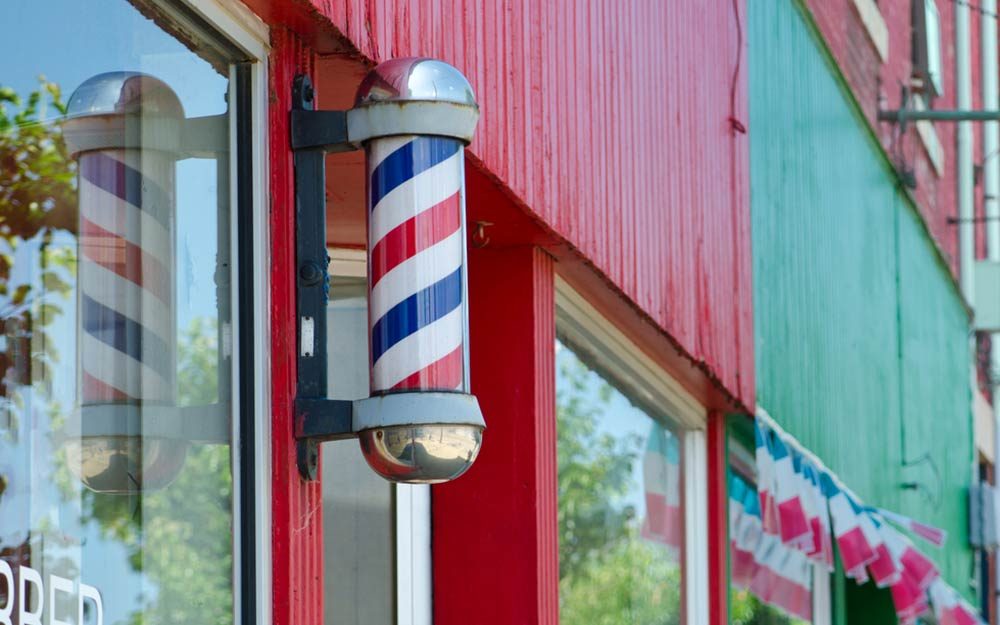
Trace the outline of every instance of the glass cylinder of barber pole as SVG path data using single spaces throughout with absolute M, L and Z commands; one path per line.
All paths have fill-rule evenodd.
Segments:
M 371 394 L 421 390 L 468 392 L 468 321 L 466 259 L 464 149 L 479 114 L 471 87 L 465 77 L 453 66 L 435 59 L 405 58 L 382 62 L 369 74 L 359 89 L 356 109 L 366 109 L 366 119 L 370 120 L 363 145 L 367 156 L 368 227 L 371 351 Z M 472 114 L 472 127 L 465 121 Z
M 371 390 L 373 394 L 413 390 L 468 391 L 466 335 L 467 331 L 464 207 L 464 150 L 461 141 L 449 137 L 404 135 L 371 140 L 366 145 L 369 187 L 369 313 L 371 336 Z
M 479 114 L 470 84 L 456 68 L 435 59 L 405 58 L 382 62 L 368 75 L 360 87 L 355 108 L 349 114 L 349 135 L 362 141 L 367 161 L 369 317 L 372 397 L 431 392 L 470 393 L 464 155 L 464 146 L 470 141 Z M 471 418 L 373 428 L 359 434 L 362 450 L 371 467 L 387 478 L 410 482 L 436 482 L 455 477 L 468 468 L 478 451 L 483 425 L 477 403 Z M 414 413 L 434 403 L 413 401 Z
M 167 85 L 152 77 L 127 71 L 97 75 L 81 85 L 70 98 L 64 133 L 78 165 L 78 395 L 80 407 L 79 436 L 67 441 L 69 466 L 88 487 L 99 492 L 124 493 L 160 488 L 172 481 L 183 466 L 187 443 L 142 435 L 143 412 L 167 419 L 176 403 L 175 188 L 176 144 L 180 121 L 185 117 L 180 101 Z

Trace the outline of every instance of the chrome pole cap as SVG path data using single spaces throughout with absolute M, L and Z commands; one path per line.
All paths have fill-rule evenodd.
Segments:
M 166 83 L 152 76 L 136 72 L 119 71 L 96 75 L 83 82 L 71 95 L 67 104 L 67 117 L 63 124 L 63 132 L 71 154 L 104 149 L 157 149 L 175 153 L 179 148 L 182 122 L 185 115 L 180 99 Z
M 387 136 L 410 135 L 433 135 L 455 138 L 467 143 L 471 142 L 479 116 L 479 110 L 471 84 L 459 70 L 446 62 L 430 58 L 412 57 L 384 61 L 371 70 L 362 82 L 356 94 L 355 108 L 348 112 L 348 134 L 351 141 L 359 145 L 368 140 Z
M 389 60 L 381 63 L 371 70 L 362 82 L 356 94 L 355 106 L 362 106 L 383 102 L 407 102 L 422 101 L 449 102 L 473 107 L 477 107 L 472 87 L 464 75 L 455 67 L 443 61 L 430 58 L 411 57 Z
M 137 72 L 118 71 L 99 74 L 84 81 L 71 95 L 67 104 L 67 117 L 75 117 L 97 115 L 151 115 L 180 118 L 184 118 L 184 110 L 179 98 L 165 82 L 153 76 Z
M 353 428 L 358 434 L 362 452 L 370 467 L 385 479 L 406 483 L 439 483 L 455 479 L 471 467 L 479 453 L 485 424 L 477 399 L 470 394 L 451 392 L 412 391 L 372 397 L 354 402 Z

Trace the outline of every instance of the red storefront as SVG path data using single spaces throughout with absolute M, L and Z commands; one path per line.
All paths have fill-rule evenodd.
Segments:
M 61 85 L 66 94 L 99 70 L 148 72 L 178 94 L 187 117 L 225 116 L 227 161 L 208 148 L 177 148 L 188 159 L 215 159 L 210 192 L 186 169 L 177 175 L 221 206 L 213 257 L 197 260 L 204 215 L 194 212 L 178 222 L 174 326 L 205 312 L 219 325 L 216 405 L 229 406 L 230 430 L 204 435 L 231 448 L 232 600 L 235 620 L 290 625 L 329 623 L 558 623 L 583 610 L 590 587 L 576 581 L 568 566 L 593 575 L 585 546 L 598 532 L 617 532 L 625 561 L 639 553 L 658 567 L 671 590 L 648 605 L 688 623 L 727 622 L 726 412 L 753 412 L 754 398 L 744 17 L 742 3 L 472 2 L 144 0 L 120 27 L 152 28 L 167 41 L 162 52 L 136 33 L 120 65 L 71 71 Z M 319 480 L 304 481 L 298 468 L 295 414 L 301 329 L 297 310 L 296 181 L 290 122 L 296 76 L 311 76 L 320 110 L 349 109 L 363 78 L 379 61 L 426 56 L 452 64 L 468 78 L 482 112 L 474 139 L 465 151 L 471 386 L 487 422 L 480 455 L 468 473 L 452 483 L 412 488 L 388 486 L 359 464 L 354 440 L 323 445 Z M 351 152 L 326 156 L 326 247 L 331 257 L 329 393 L 345 400 L 368 394 L 365 154 Z M 609 501 L 586 499 L 601 488 L 570 479 L 578 469 L 608 485 Z M 105 596 L 99 616 L 123 613 L 100 578 Z M 154 610 L 169 586 L 163 580 L 143 595 Z M 665 546 L 662 552 L 634 551 L 640 537 Z M 105 522 L 100 540 L 120 539 L 121 526 Z M 196 106 L 207 85 L 219 91 L 212 106 Z M 95 256 L 89 260 L 130 280 L 126 270 Z M 607 451 L 620 452 L 624 465 L 602 466 Z M 80 179 L 114 195 L 114 190 L 87 176 L 81 159 Z M 148 326 L 154 315 L 145 304 L 136 304 Z M 80 581 L 80 621 L 89 605 Z M 650 483 L 650 465 L 663 475 L 663 484 Z M 111 387 L 104 400 L 128 405 Z M 70 146 L 72 160 L 93 149 Z M 141 383 L 132 398 L 149 399 Z M 53 71 L 25 62 L 26 71 Z M 217 311 L 199 306 L 215 297 Z M 197 295 L 214 281 L 213 296 Z M 31 8 L 18 17 L 32 25 Z M 589 523 L 614 517 L 596 530 Z
M 613 3 L 403 3 L 285 4 L 260 2 L 250 6 L 271 25 L 270 86 L 273 413 L 274 579 L 274 619 L 277 623 L 317 622 L 321 607 L 321 519 L 311 512 L 319 505 L 320 489 L 302 482 L 294 468 L 290 410 L 294 376 L 288 334 L 293 331 L 292 176 L 286 124 L 293 75 L 306 71 L 316 80 L 321 108 L 346 108 L 371 63 L 395 57 L 430 56 L 452 63 L 470 78 L 483 114 L 475 138 L 467 151 L 468 221 L 482 226 L 481 241 L 469 248 L 472 386 L 488 421 L 482 453 L 465 477 L 432 490 L 434 623 L 556 623 L 559 619 L 555 357 L 553 342 L 578 324 L 616 333 L 596 353 L 618 340 L 627 355 L 673 379 L 674 392 L 695 403 L 690 422 L 705 440 L 695 485 L 707 503 L 695 543 L 684 564 L 701 575 L 697 613 L 724 623 L 725 571 L 722 412 L 754 405 L 749 252 L 745 80 L 740 6 L 722 1 L 704 6 L 646 3 L 626 7 Z M 363 247 L 363 191 L 356 182 L 363 160 L 352 155 L 330 157 L 328 182 L 330 246 Z

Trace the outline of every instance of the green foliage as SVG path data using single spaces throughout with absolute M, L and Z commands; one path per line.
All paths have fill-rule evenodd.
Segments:
M 232 488 L 229 447 L 202 445 L 189 451 L 183 472 L 169 487 L 144 497 L 142 540 L 133 550 L 133 562 L 153 584 L 155 592 L 140 609 L 133 612 L 132 625 L 177 625 L 195 623 L 202 625 L 227 625 L 233 620 L 233 567 Z
M 661 547 L 644 541 L 633 535 L 627 540 L 620 541 L 600 558 L 590 560 L 573 576 L 563 578 L 560 583 L 560 622 L 565 625 L 675 625 L 681 622 L 681 590 L 680 568 Z
M 633 508 L 623 501 L 630 489 L 634 463 L 639 460 L 643 441 L 638 437 L 605 433 L 599 430 L 599 420 L 608 409 L 613 389 L 566 350 L 560 350 L 557 404 L 558 470 L 558 515 L 560 534 L 560 622 L 564 625 L 673 625 L 681 622 L 681 569 L 664 547 L 642 540 Z
M 631 510 L 614 506 L 628 490 L 633 463 L 637 458 L 640 441 L 616 438 L 610 434 L 598 432 L 597 423 L 613 389 L 602 379 L 596 391 L 597 403 L 590 387 L 592 374 L 575 358 L 562 358 L 560 362 L 560 386 L 557 397 L 558 495 L 558 520 L 560 532 L 560 578 L 576 575 L 586 563 L 628 537 L 627 522 Z
M 30 93 L 24 102 L 8 87 L 0 87 L 0 237 L 10 240 L 17 238 L 26 240 L 46 229 L 65 230 L 72 232 L 76 230 L 75 165 L 68 155 L 59 125 L 46 117 L 46 107 L 50 105 L 59 116 L 67 114 L 59 86 L 40 77 L 40 89 Z M 6 278 L 9 265 L 0 264 L 0 279 Z
M 133 614 L 132 625 L 156 624 L 160 625 L 197 623 L 207 625 L 223 625 L 233 622 L 233 578 L 232 478 L 229 445 L 200 445 L 190 449 L 183 471 L 169 487 L 143 497 L 142 541 L 133 552 L 144 574 L 156 585 L 156 595 L 142 609 Z M 178 346 L 178 385 L 180 405 L 201 405 L 218 402 L 217 320 L 195 318 L 182 336 Z
M 747 590 L 730 588 L 730 624 L 735 625 L 806 625 L 806 622 L 789 617 L 779 610 L 760 601 L 757 597 Z
M 75 271 L 75 250 L 66 246 L 53 245 L 54 235 L 58 231 L 75 232 L 76 226 L 75 162 L 68 155 L 59 125 L 47 117 L 49 106 L 61 117 L 66 111 L 59 87 L 40 77 L 40 88 L 23 100 L 9 87 L 0 86 L 0 333 L 5 339 L 0 345 L 0 409 L 7 413 L 13 430 L 22 404 L 17 389 L 34 381 L 51 379 L 51 364 L 58 361 L 59 353 L 45 331 L 61 312 L 65 302 L 41 297 L 36 291 L 66 299 L 72 291 L 69 278 Z M 22 259 L 38 260 L 38 267 L 27 267 L 20 271 L 21 282 L 14 284 L 11 280 L 17 250 L 30 240 L 38 244 L 38 254 L 21 255 Z
M 161 490 L 133 496 L 112 495 L 84 492 L 88 521 L 98 523 L 105 538 L 120 542 L 127 548 L 132 569 L 148 581 L 152 592 L 139 598 L 139 607 L 132 612 L 129 625 L 178 625 L 192 623 L 203 625 L 223 625 L 233 622 L 233 579 L 232 478 L 229 445 L 196 445 L 189 450 L 183 469 L 175 481 Z M 218 393 L 217 320 L 195 318 L 182 335 L 178 344 L 178 400 L 181 405 L 202 405 L 216 402 Z

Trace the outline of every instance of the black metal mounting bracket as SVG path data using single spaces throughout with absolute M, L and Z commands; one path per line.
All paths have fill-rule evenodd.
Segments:
M 293 108 L 290 115 L 291 145 L 294 155 L 296 217 L 297 369 L 297 391 L 294 406 L 294 433 L 297 443 L 297 462 L 302 477 L 307 480 L 317 480 L 320 442 L 357 436 L 352 430 L 353 401 L 327 399 L 327 338 L 326 311 L 329 293 L 328 258 L 326 244 L 325 153 L 350 151 L 358 148 L 348 140 L 346 111 L 314 111 L 315 92 L 309 77 L 301 74 L 295 78 L 293 85 Z
M 908 123 L 924 121 L 939 122 L 979 122 L 1000 121 L 1000 111 L 994 110 L 938 110 L 926 108 L 917 108 L 914 91 L 908 86 L 903 86 L 901 94 L 902 107 L 895 110 L 881 109 L 877 111 L 877 120 L 899 124 L 904 133 Z

